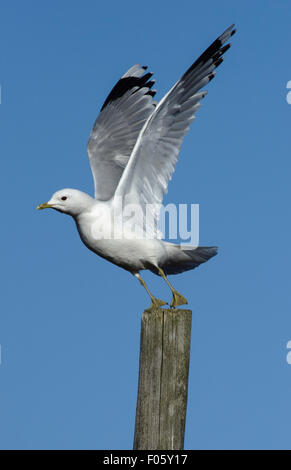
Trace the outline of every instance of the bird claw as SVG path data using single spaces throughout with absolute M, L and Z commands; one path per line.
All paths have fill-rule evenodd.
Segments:
M 167 305 L 168 305 L 168 303 L 164 301 L 157 298 L 153 298 L 150 307 L 145 311 L 152 312 L 156 310 L 161 308 L 162 306 Z
M 188 304 L 188 303 L 185 297 L 177 291 L 176 290 L 172 290 L 173 294 L 172 300 L 170 306 L 171 308 L 175 308 L 181 305 Z

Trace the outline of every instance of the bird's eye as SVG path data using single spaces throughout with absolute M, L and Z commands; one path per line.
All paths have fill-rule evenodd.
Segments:
M 67 198 L 68 197 L 64 196 L 60 199 L 63 201 L 67 200 Z

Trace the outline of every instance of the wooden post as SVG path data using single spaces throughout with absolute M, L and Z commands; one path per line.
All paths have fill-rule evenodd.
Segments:
M 192 311 L 188 310 L 170 309 L 158 309 L 150 312 L 145 311 L 142 316 L 141 329 L 139 373 L 139 379 L 136 418 L 134 444 L 134 450 L 182 450 L 184 446 L 184 435 L 186 415 L 190 345 Z

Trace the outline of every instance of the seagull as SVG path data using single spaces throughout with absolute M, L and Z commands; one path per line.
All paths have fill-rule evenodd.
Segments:
M 231 46 L 229 40 L 236 30 L 232 24 L 198 58 L 158 103 L 153 99 L 157 90 L 152 89 L 155 82 L 145 66 L 134 65 L 121 77 L 107 97 L 91 132 L 87 148 L 95 189 L 94 197 L 75 189 L 63 189 L 54 193 L 48 202 L 39 205 L 37 209 L 50 208 L 73 217 L 81 239 L 89 250 L 133 274 L 146 290 L 151 300 L 150 311 L 155 311 L 168 303 L 155 297 L 151 292 L 140 274 L 141 270 L 149 270 L 153 273 L 162 277 L 172 292 L 170 307 L 175 308 L 188 303 L 186 298 L 175 289 L 168 279 L 166 275 L 178 274 L 195 268 L 217 254 L 217 247 L 187 247 L 162 240 L 157 229 L 160 207 L 177 162 L 182 141 L 208 91 L 202 90 L 215 76 L 215 69 L 222 63 L 224 54 Z M 132 206 L 138 208 L 139 216 L 135 218 L 134 230 L 124 223 L 126 210 Z

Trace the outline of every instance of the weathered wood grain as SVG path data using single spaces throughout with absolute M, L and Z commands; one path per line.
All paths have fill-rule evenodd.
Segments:
M 191 328 L 192 311 L 188 310 L 158 309 L 151 312 L 145 311 L 142 316 L 141 327 L 139 379 L 134 444 L 134 449 L 157 450 L 178 450 L 184 448 L 184 435 L 186 415 Z

